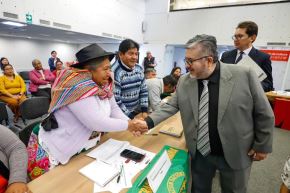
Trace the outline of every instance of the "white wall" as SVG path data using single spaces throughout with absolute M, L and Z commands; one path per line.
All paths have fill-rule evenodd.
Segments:
M 0 42 L 1 48 L 0 53 L 0 57 L 7 57 L 10 63 L 14 66 L 17 71 L 28 70 L 33 69 L 31 61 L 36 58 L 41 61 L 44 68 L 49 68 L 48 63 L 48 59 L 52 50 L 56 50 L 60 59 L 65 62 L 74 60 L 75 58 L 74 54 L 76 53 L 77 49 L 77 45 L 73 44 L 68 44 L 52 42 L 37 40 L 17 38 L 4 37 L 0 37 Z
M 254 20 L 259 26 L 259 34 L 256 42 L 254 43 L 258 46 L 266 45 L 267 42 L 290 42 L 290 27 L 289 23 L 290 19 L 290 3 L 266 4 L 261 5 L 241 6 L 205 9 L 182 11 L 172 12 L 168 12 L 168 0 L 159 0 L 158 2 L 153 0 L 146 0 L 146 12 L 145 19 L 147 26 L 144 38 L 144 42 L 153 43 L 183 44 L 192 37 L 197 34 L 210 34 L 216 36 L 219 45 L 230 45 L 233 43 L 231 37 L 237 24 L 242 21 L 247 20 Z
M 169 0 L 146 0 L 146 12 L 145 16 L 146 30 L 144 34 L 144 42 L 153 50 L 159 49 L 161 50 L 151 53 L 158 58 L 171 58 L 168 52 L 162 52 L 168 44 L 175 45 L 185 44 L 190 38 L 198 34 L 210 34 L 216 37 L 219 45 L 232 45 L 233 43 L 231 38 L 238 23 L 245 20 L 254 20 L 259 26 L 259 34 L 254 46 L 266 46 L 267 42 L 283 42 L 290 43 L 290 27 L 289 23 L 290 19 L 290 3 L 267 4 L 261 5 L 242 6 L 204 9 L 172 12 L 169 12 Z M 181 66 L 181 59 L 182 55 L 181 50 L 178 49 L 173 52 L 174 56 L 173 60 L 169 65 L 172 67 L 173 62 L 177 61 L 179 66 Z M 168 64 L 162 63 L 162 67 Z M 161 44 L 165 47 L 160 47 Z M 156 47 L 153 45 L 160 45 Z
M 33 24 L 39 25 L 39 19 L 47 20 L 51 22 L 56 22 L 72 26 L 72 31 L 73 31 L 102 36 L 102 33 L 107 33 L 123 37 L 128 37 L 140 42 L 143 40 L 141 31 L 142 21 L 144 20 L 145 8 L 145 0 L 84 0 L 86 1 L 78 0 L 48 0 L 50 1 L 42 0 L 0 0 L 1 4 L 0 8 L 0 12 L 11 12 L 19 15 L 19 21 L 24 22 L 26 21 L 25 14 L 28 13 L 32 14 L 33 20 Z M 2 13 L 0 15 L 3 19 Z
M 142 63 L 147 51 L 150 50 L 155 58 L 157 63 L 156 69 L 158 77 L 162 77 L 168 75 L 170 72 L 173 66 L 173 57 L 174 47 L 172 46 L 167 46 L 164 44 L 140 44 L 139 55 L 139 64 L 142 65 Z M 119 48 L 119 44 L 97 44 L 99 45 L 104 49 L 107 51 L 114 52 L 118 51 Z M 88 45 L 86 44 L 82 44 L 78 45 L 78 49 L 80 49 Z

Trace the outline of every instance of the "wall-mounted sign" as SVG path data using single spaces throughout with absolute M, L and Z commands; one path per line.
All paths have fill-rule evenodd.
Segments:
M 26 23 L 28 24 L 32 24 L 32 15 L 29 13 L 27 13 L 26 16 Z

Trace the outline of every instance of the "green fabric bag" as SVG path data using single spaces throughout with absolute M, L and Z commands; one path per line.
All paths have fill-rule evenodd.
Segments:
M 150 187 L 148 181 L 146 177 L 152 168 L 164 151 L 168 151 L 167 152 L 172 164 L 158 189 L 157 193 L 186 193 L 188 188 L 189 172 L 189 164 L 188 158 L 189 160 L 188 152 L 172 147 L 166 145 L 162 149 L 154 158 L 150 163 L 143 171 L 134 183 L 132 187 L 128 191 L 128 193 L 151 193 L 153 192 Z

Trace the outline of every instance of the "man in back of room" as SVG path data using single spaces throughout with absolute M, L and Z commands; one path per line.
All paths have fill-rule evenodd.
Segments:
M 230 64 L 236 64 L 244 57 L 248 56 L 264 71 L 267 76 L 268 77 L 261 82 L 261 83 L 264 90 L 266 92 L 273 90 L 274 90 L 273 85 L 272 68 L 271 64 L 270 55 L 260 51 L 253 47 L 253 43 L 256 39 L 258 34 L 258 28 L 257 24 L 251 21 L 245 21 L 240 23 L 239 23 L 232 38 L 234 40 L 234 44 L 236 48 L 236 49 L 223 53 L 221 60 L 222 62 Z

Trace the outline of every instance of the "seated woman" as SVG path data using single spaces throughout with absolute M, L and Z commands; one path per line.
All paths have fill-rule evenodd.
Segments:
M 2 57 L 0 60 L 0 67 L 3 72 L 3 69 L 4 65 L 10 64 L 9 63 L 9 62 L 7 58 L 6 57 Z M 18 74 L 13 66 L 14 73 L 18 75 Z M 1 71 L 0 74 L 1 75 L 3 75 Z
M 52 72 L 55 77 L 57 77 L 59 74 L 62 69 L 63 71 L 63 62 L 61 60 L 57 60 L 55 65 L 56 69 Z
M 26 100 L 25 91 L 26 93 L 26 87 L 24 81 L 19 75 L 15 75 L 11 64 L 8 64 L 3 66 L 3 73 L 4 75 L 0 77 L 0 101 L 7 103 L 8 107 L 11 109 L 14 114 L 14 122 L 17 122 L 20 115 L 19 108 L 20 104 L 25 100 Z
M 171 75 L 175 78 L 177 79 L 175 80 L 179 80 L 179 79 L 181 75 L 181 68 L 179 67 L 174 67 L 171 72 L 170 75 Z
M 29 141 L 28 148 L 28 152 L 37 152 L 37 154 L 33 153 L 29 153 L 29 164 L 28 169 L 30 177 L 34 179 L 59 164 L 67 164 L 71 157 L 82 151 L 86 146 L 91 136 L 95 136 L 95 131 L 99 132 L 120 131 L 128 130 L 137 135 L 147 131 L 147 126 L 136 120 L 130 120 L 117 105 L 112 91 L 113 85 L 111 77 L 110 60 L 114 57 L 113 53 L 107 52 L 96 44 L 92 44 L 80 50 L 76 55 L 78 63 L 72 65 L 73 69 L 66 69 L 62 71 L 55 81 L 52 88 L 52 99 L 49 110 L 50 116 L 42 122 L 41 126 L 34 128 Z
M 21 142 L 17 136 L 9 129 L 1 125 L 0 126 L 0 183 L 0 193 L 31 193 L 28 188 L 26 184 L 27 176 L 27 163 L 28 157 L 25 145 Z
M 29 90 L 33 96 L 43 96 L 48 98 L 51 99 L 51 86 L 55 79 L 55 77 L 51 72 L 51 71 L 47 69 L 43 69 L 41 62 L 37 59 L 32 60 L 32 64 L 34 68 L 35 69 L 29 72 L 29 77 L 30 81 Z
M 281 173 L 282 183 L 280 189 L 280 193 L 290 193 L 290 155 L 285 163 L 282 174 Z

